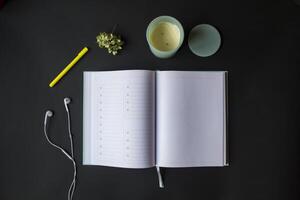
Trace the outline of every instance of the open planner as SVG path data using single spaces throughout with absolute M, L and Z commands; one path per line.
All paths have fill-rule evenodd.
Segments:
M 161 71 L 139 70 L 125 70 L 119 71 L 84 72 L 83 119 L 83 165 L 96 165 L 129 168 L 172 167 L 228 166 L 227 151 L 226 125 L 227 105 L 227 71 L 212 71 L 208 72 L 194 71 Z

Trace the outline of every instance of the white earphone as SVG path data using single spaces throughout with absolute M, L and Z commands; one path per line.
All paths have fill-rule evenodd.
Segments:
M 72 100 L 68 97 L 65 97 L 64 99 L 64 103 L 66 111 L 68 112 L 69 111 L 68 106 L 68 105 L 71 101 Z
M 44 124 L 45 126 L 47 124 L 47 120 L 48 118 L 53 116 L 53 112 L 51 110 L 47 110 L 45 115 Z
M 50 118 L 54 115 L 52 111 L 51 110 L 47 110 L 45 114 L 44 123 L 44 132 L 47 142 L 54 147 L 60 150 L 66 157 L 72 161 L 73 165 L 73 171 L 74 169 L 73 175 L 73 179 L 68 191 L 68 200 L 72 200 L 75 189 L 77 172 L 75 159 L 74 158 L 73 137 L 72 139 L 71 124 L 70 114 L 69 110 L 68 105 L 71 101 L 71 99 L 67 97 L 65 98 L 64 99 L 64 105 L 67 113 L 68 129 L 68 133 L 70 141 L 70 147 L 71 153 L 69 154 L 65 149 L 58 145 L 52 142 L 48 136 L 47 131 L 47 126 L 48 118 Z

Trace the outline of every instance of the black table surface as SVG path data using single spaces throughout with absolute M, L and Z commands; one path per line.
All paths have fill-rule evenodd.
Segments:
M 1 90 L 0 105 L 0 200 L 66 199 L 68 187 L 72 178 L 72 164 L 61 153 L 47 144 L 43 132 L 44 111 L 51 108 L 55 113 L 50 126 L 50 136 L 56 142 L 67 147 L 68 143 L 66 120 L 63 97 L 72 97 L 71 111 L 72 127 L 75 143 L 75 156 L 78 163 L 78 182 L 74 199 L 130 199 L 134 200 L 147 199 L 188 199 L 233 200 L 246 199 L 253 200 L 300 199 L 300 138 L 299 107 L 300 61 L 299 51 L 300 43 L 300 7 L 291 0 L 229 0 L 225 1 L 209 0 L 164 1 L 160 0 L 131 1 L 113 0 L 102 1 L 82 0 L 51 0 L 47 1 L 35 0 L 8 0 L 0 12 L 0 86 Z M 223 168 L 189 168 L 169 169 L 165 171 L 165 189 L 159 189 L 155 168 L 135 170 L 82 165 L 82 75 L 84 70 L 116 70 L 119 69 L 184 70 L 229 70 L 229 124 L 230 166 Z M 207 23 L 214 25 L 220 30 L 223 41 L 221 48 L 215 55 L 205 58 L 197 57 L 189 50 L 186 38 L 180 51 L 171 59 L 158 59 L 151 54 L 145 38 L 145 31 L 148 24 L 152 19 L 161 15 L 169 15 L 177 18 L 183 25 L 187 36 L 192 27 L 198 24 Z M 118 24 L 116 31 L 124 36 L 127 44 L 119 56 L 111 56 L 97 46 L 95 38 L 98 33 L 104 31 L 110 32 L 115 24 Z M 91 49 L 86 56 L 53 88 L 47 87 L 50 81 L 85 45 Z

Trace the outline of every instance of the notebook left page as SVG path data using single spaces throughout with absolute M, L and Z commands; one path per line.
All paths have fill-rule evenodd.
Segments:
M 90 72 L 84 72 L 83 117 L 83 164 L 88 165 L 97 165 L 118 167 L 131 168 L 145 168 L 155 166 L 155 72 L 144 70 L 126 70 L 124 71 Z

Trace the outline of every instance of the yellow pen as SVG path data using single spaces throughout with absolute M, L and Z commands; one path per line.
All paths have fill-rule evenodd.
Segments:
M 74 59 L 59 73 L 52 81 L 49 85 L 49 87 L 53 87 L 69 70 L 80 60 L 82 56 L 83 56 L 87 53 L 88 49 L 87 47 L 84 47 Z

